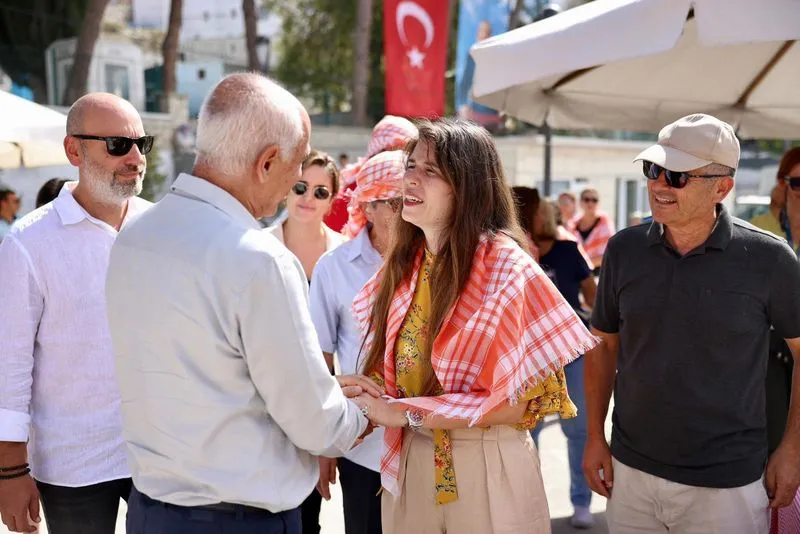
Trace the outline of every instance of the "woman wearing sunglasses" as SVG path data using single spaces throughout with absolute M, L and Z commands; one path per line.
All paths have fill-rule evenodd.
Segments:
M 300 260 L 309 282 L 315 266 L 320 256 L 344 242 L 345 238 L 325 225 L 323 219 L 330 209 L 333 197 L 337 194 L 339 187 L 339 172 L 334 160 L 324 152 L 312 151 L 302 164 L 302 176 L 293 186 L 286 200 L 287 217 L 284 222 L 268 229 Z
M 550 519 L 536 451 L 528 432 L 547 413 L 575 414 L 565 386 L 563 367 L 595 343 L 591 334 L 526 250 L 526 239 L 516 219 L 512 197 L 491 135 L 483 128 L 463 120 L 443 119 L 419 122 L 419 138 L 410 143 L 403 185 L 404 202 L 383 267 L 354 300 L 353 310 L 364 336 L 363 366 L 392 400 L 363 398 L 369 418 L 386 427 L 381 467 L 383 534 L 497 533 L 534 534 L 550 533 Z
M 569 222 L 571 230 L 588 255 L 595 271 L 599 270 L 609 240 L 615 233 L 614 225 L 610 217 L 599 209 L 599 192 L 593 188 L 587 188 L 580 194 L 580 202 L 582 210 L 582 214 Z
M 341 171 L 342 185 L 343 190 L 334 200 L 331 211 L 325 218 L 325 223 L 331 228 L 342 233 L 349 238 L 353 238 L 358 232 L 357 228 L 348 228 L 346 224 L 349 219 L 348 207 L 351 193 L 356 187 L 356 177 L 364 163 L 377 154 L 386 151 L 402 150 L 408 141 L 416 135 L 416 128 L 412 122 L 405 118 L 391 115 L 386 115 L 374 127 L 367 147 L 366 156 L 347 166 Z

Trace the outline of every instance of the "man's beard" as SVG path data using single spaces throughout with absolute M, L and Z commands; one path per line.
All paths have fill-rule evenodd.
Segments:
M 126 165 L 113 171 L 110 181 L 108 177 L 108 171 L 86 158 L 81 174 L 81 179 L 88 186 L 93 198 L 97 201 L 104 204 L 119 205 L 125 203 L 128 199 L 138 195 L 142 192 L 143 176 L 146 168 L 146 164 L 141 167 L 134 165 Z M 119 174 L 129 172 L 140 172 L 135 181 L 123 182 Z

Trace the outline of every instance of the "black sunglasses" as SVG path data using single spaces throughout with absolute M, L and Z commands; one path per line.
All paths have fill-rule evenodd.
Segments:
M 587 198 L 582 198 L 581 201 L 587 203 L 596 203 L 600 200 L 598 198 L 594 197 L 585 197 Z
M 135 143 L 141 154 L 146 155 L 151 151 L 154 143 L 154 136 L 145 136 L 138 138 L 131 138 L 119 136 L 98 136 L 77 134 L 72 137 L 84 140 L 96 140 L 105 142 L 108 154 L 115 157 L 119 157 L 127 155 Z
M 665 174 L 665 180 L 668 186 L 679 189 L 686 186 L 690 178 L 717 178 L 731 176 L 726 174 L 703 175 L 691 174 L 687 172 L 679 171 L 671 171 L 652 162 L 647 161 L 643 161 L 643 174 L 650 180 L 658 180 L 662 172 Z
M 330 191 L 324 186 L 316 186 L 313 190 L 313 194 L 316 199 L 321 200 L 327 200 L 331 195 Z M 292 190 L 295 194 L 299 196 L 303 196 L 309 190 L 309 186 L 306 182 L 299 181 L 294 184 Z
M 800 190 L 800 176 L 784 176 L 784 180 L 794 192 Z

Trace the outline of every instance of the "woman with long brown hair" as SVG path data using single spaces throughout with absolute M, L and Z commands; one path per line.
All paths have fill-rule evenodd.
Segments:
M 550 532 L 549 514 L 535 447 L 527 432 L 547 413 L 575 415 L 561 369 L 595 342 L 575 313 L 524 248 L 526 239 L 516 220 L 515 209 L 495 145 L 486 129 L 462 120 L 442 119 L 418 123 L 419 137 L 410 143 L 403 185 L 403 207 L 384 266 L 355 299 L 353 310 L 364 332 L 365 371 L 382 384 L 389 400 L 363 398 L 364 409 L 376 423 L 387 427 L 381 473 L 383 488 L 382 514 L 384 534 L 462 532 L 537 534 Z

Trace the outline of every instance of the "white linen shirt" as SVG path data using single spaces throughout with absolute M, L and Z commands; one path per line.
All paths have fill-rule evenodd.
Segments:
M 383 259 L 370 242 L 368 230 L 366 226 L 356 237 L 322 256 L 317 263 L 311 283 L 310 296 L 311 316 L 323 351 L 337 354 L 342 374 L 357 374 L 362 372 L 359 368 L 359 353 L 361 346 L 361 336 L 351 309 L 354 298 L 366 283 L 380 269 Z M 346 459 L 379 473 L 383 442 L 383 428 L 376 428 L 361 444 L 344 455 Z
M 314 455 L 341 456 L 365 430 L 367 422 L 354 403 L 348 401 L 326 368 L 308 311 L 308 286 L 299 261 L 257 222 L 238 200 L 210 182 L 182 173 L 169 192 L 157 205 L 120 233 L 111 255 L 107 285 L 110 326 L 115 349 L 125 435 L 134 484 L 138 490 L 156 500 L 184 506 L 198 506 L 222 502 L 246 504 L 276 512 L 296 508 L 313 490 L 320 472 Z
M 27 442 L 33 478 L 43 482 L 62 486 L 77 487 L 129 477 L 122 435 L 119 394 L 115 377 L 113 352 L 106 314 L 105 281 L 111 247 L 117 236 L 116 230 L 104 222 L 90 216 L 71 195 L 77 181 L 66 184 L 55 201 L 28 214 L 18 221 L 0 245 L 0 379 L 0 441 Z M 142 199 L 134 198 L 129 201 L 124 226 L 152 204 Z

